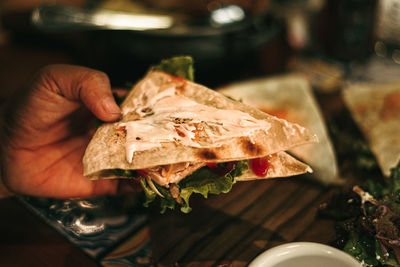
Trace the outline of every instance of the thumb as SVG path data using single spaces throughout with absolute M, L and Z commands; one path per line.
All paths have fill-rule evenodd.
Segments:
M 57 93 L 69 100 L 75 101 L 79 100 L 98 118 L 104 121 L 114 121 L 120 118 L 121 112 L 120 108 L 116 103 L 112 94 L 110 82 L 108 77 L 104 72 L 80 66 L 67 65 L 63 65 L 52 65 L 48 66 L 43 70 L 46 75 L 47 73 L 50 82 L 54 82 L 57 86 L 52 86 Z

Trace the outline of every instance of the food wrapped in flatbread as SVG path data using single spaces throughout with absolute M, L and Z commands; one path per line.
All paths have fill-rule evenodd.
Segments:
M 389 177 L 390 173 L 390 169 L 395 167 L 400 161 L 400 83 L 393 82 L 391 83 L 374 83 L 355 83 L 348 85 L 343 92 L 343 96 L 346 104 L 351 112 L 351 114 L 365 136 L 378 163 L 384 175 Z
M 149 203 L 158 195 L 161 199 L 163 208 L 173 208 L 177 202 L 181 207 L 184 212 L 190 211 L 189 198 L 192 193 L 202 193 L 206 198 L 209 193 L 215 194 L 229 191 L 236 181 L 291 176 L 311 172 L 310 167 L 289 155 L 285 151 L 296 146 L 316 141 L 316 136 L 301 126 L 272 116 L 254 108 L 228 98 L 217 92 L 185 79 L 157 70 L 150 70 L 144 78 L 135 85 L 121 105 L 122 118 L 119 122 L 103 124 L 98 129 L 87 148 L 83 161 L 84 175 L 91 179 L 114 178 L 125 178 L 140 179 Z

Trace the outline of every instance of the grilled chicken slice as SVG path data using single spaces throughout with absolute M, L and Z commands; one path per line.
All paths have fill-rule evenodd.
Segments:
M 201 167 L 205 166 L 205 163 L 200 163 L 184 162 L 175 164 L 158 166 L 146 169 L 146 176 L 158 184 L 162 186 L 169 187 L 169 184 L 175 183 L 177 184 L 181 180 L 189 175 Z

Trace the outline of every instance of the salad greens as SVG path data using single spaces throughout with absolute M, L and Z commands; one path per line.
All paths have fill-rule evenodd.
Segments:
M 391 175 L 386 184 L 379 183 L 370 179 L 367 180 L 365 185 L 353 187 L 353 192 L 342 193 L 334 196 L 328 205 L 323 207 L 320 211 L 322 215 L 330 217 L 337 221 L 336 229 L 338 237 L 335 245 L 354 257 L 365 266 L 400 266 L 400 161 L 397 166 L 391 169 Z
M 347 109 L 337 113 L 329 122 L 328 126 L 341 168 L 341 174 L 355 180 L 350 184 L 360 184 L 351 190 L 343 190 L 332 196 L 328 203 L 323 203 L 318 214 L 333 219 L 336 223 L 336 240 L 332 245 L 341 249 L 353 256 L 365 266 L 400 266 L 400 163 L 392 169 L 390 178 L 384 178 L 373 154 L 359 129 Z

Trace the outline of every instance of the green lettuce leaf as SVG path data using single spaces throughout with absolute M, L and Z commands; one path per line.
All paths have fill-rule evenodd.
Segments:
M 207 198 L 209 194 L 214 194 L 227 193 L 231 190 L 233 185 L 236 181 L 235 178 L 241 176 L 248 168 L 247 161 L 240 161 L 235 164 L 235 168 L 230 172 L 223 176 L 217 174 L 212 171 L 208 167 L 204 167 L 196 171 L 184 179 L 179 183 L 180 193 L 183 203 L 180 207 L 181 212 L 187 213 L 191 211 L 189 200 L 193 193 L 201 194 L 205 198 Z M 175 199 L 171 195 L 168 189 L 165 188 L 156 184 L 155 185 L 164 198 L 159 197 L 150 187 L 144 179 L 142 179 L 141 184 L 145 192 L 146 200 L 143 206 L 148 207 L 150 203 L 156 200 L 156 199 L 160 201 L 161 211 L 159 212 L 164 213 L 168 209 L 174 209 L 177 203 Z
M 225 175 L 221 176 L 211 171 L 208 167 L 204 167 L 198 170 L 180 182 L 180 186 L 181 190 L 180 195 L 184 202 L 184 203 L 181 207 L 181 212 L 187 213 L 191 211 L 189 203 L 189 198 L 193 193 L 197 193 L 201 194 L 205 198 L 207 198 L 209 194 L 214 194 L 227 193 L 231 190 L 234 183 L 236 182 L 235 177 L 238 177 L 242 175 L 244 171 L 248 169 L 247 161 L 238 161 L 235 167 L 232 171 Z
M 144 203 L 143 202 L 143 206 L 148 207 L 151 202 L 153 202 L 157 195 L 150 187 L 147 183 L 145 179 L 141 179 L 140 182 L 141 186 L 143 187 L 143 191 L 146 197 L 146 199 Z
M 175 208 L 176 202 L 176 201 L 172 196 L 169 190 L 164 187 L 157 185 L 159 184 L 154 183 L 154 184 L 158 190 L 164 197 L 165 198 L 158 197 L 160 200 L 160 205 L 161 209 L 160 213 L 164 214 L 167 208 L 172 210 Z
M 169 190 L 156 184 L 154 184 L 159 192 L 165 197 L 163 198 L 159 197 L 148 184 L 146 180 L 147 179 L 141 179 L 140 183 L 143 188 L 144 193 L 146 198 L 145 202 L 143 204 L 144 207 L 149 207 L 150 202 L 151 203 L 158 198 L 160 199 L 161 213 L 165 213 L 165 212 L 167 208 L 172 209 L 176 208 L 175 207 L 176 202 L 175 200 L 170 193 Z
M 175 56 L 177 57 L 173 57 L 166 59 L 162 60 L 159 64 L 153 67 L 154 69 L 163 71 L 175 76 L 181 77 L 185 79 L 190 81 L 194 81 L 194 75 L 193 58 L 189 56 Z

